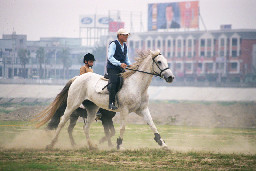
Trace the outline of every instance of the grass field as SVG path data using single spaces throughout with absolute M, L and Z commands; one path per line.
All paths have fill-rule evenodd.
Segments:
M 94 151 L 87 149 L 85 138 L 82 127 L 82 122 L 77 123 L 73 134 L 77 144 L 75 148 L 71 147 L 66 129 L 62 131 L 58 142 L 53 150 L 44 150 L 45 146 L 49 143 L 54 132 L 47 132 L 43 129 L 34 129 L 32 125 L 28 122 L 22 121 L 0 121 L 0 170 L 127 170 L 134 169 L 145 170 L 143 169 L 162 170 L 178 169 L 185 170 L 200 170 L 219 169 L 228 170 L 233 169 L 252 170 L 256 169 L 256 129 L 236 129 L 193 127 L 162 125 L 157 125 L 159 131 L 169 148 L 167 151 L 162 150 L 153 139 L 154 136 L 148 125 L 127 125 L 123 144 L 124 150 L 118 151 L 114 148 L 108 148 L 107 143 L 98 145 L 98 150 Z M 96 144 L 103 135 L 103 129 L 100 122 L 92 124 L 91 137 Z M 112 139 L 114 145 L 119 133 L 119 125 L 115 125 L 116 129 L 116 134 Z

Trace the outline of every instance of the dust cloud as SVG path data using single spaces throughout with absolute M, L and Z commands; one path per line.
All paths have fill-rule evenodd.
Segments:
M 256 154 L 255 144 L 256 145 L 255 137 L 256 135 L 256 105 L 253 103 L 227 103 L 223 104 L 215 103 L 191 103 L 187 102 L 163 103 L 151 102 L 149 106 L 153 118 L 163 139 L 164 139 L 170 150 L 187 152 L 192 151 L 200 152 L 231 153 Z M 0 147 L 6 149 L 45 149 L 46 145 L 50 143 L 56 131 L 47 131 L 44 129 L 25 128 L 13 129 L 10 130 L 6 129 L 2 132 L 1 139 L 8 135 L 7 140 L 1 142 Z M 154 136 L 150 128 L 146 124 L 142 118 L 131 112 L 128 118 L 128 122 L 123 143 L 124 149 L 156 148 L 160 148 L 154 140 Z M 79 120 L 78 124 L 75 128 L 73 135 L 77 144 L 75 148 L 71 146 L 67 131 L 67 125 L 64 127 L 54 148 L 73 150 L 71 149 L 87 148 L 86 141 L 82 126 L 82 120 Z M 119 135 L 119 112 L 114 118 L 116 134 L 112 139 L 113 147 L 108 148 L 107 143 L 102 144 L 98 144 L 99 139 L 104 135 L 101 123 L 94 123 L 91 132 L 91 136 L 94 143 L 97 144 L 100 150 L 108 150 L 115 149 L 116 140 Z M 25 107 L 24 110 L 20 109 L 9 114 L 9 121 L 18 117 L 14 116 L 18 114 L 21 118 L 28 113 L 28 110 L 41 109 L 41 107 Z M 95 128 L 99 132 L 95 134 Z M 8 136 L 15 134 L 15 136 Z M 95 135 L 100 133 L 100 135 Z

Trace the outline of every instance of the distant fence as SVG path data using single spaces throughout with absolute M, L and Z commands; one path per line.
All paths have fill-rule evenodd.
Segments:
M 158 77 L 154 77 L 152 81 L 151 86 L 180 86 L 199 87 L 238 87 L 236 88 L 243 87 L 247 88 L 251 87 L 255 88 L 256 87 L 256 83 L 234 82 L 220 82 L 200 81 L 194 81 L 174 80 L 174 82 L 170 84 L 165 82 L 165 80 Z M 5 79 L 1 78 L 0 80 L 0 84 L 33 84 L 52 85 L 65 85 L 68 81 L 68 79 L 24 79 L 20 78 L 10 79 Z
M 23 79 L 17 78 L 19 79 L 0 79 L 0 84 L 36 84 L 53 85 L 65 85 L 68 81 L 69 80 L 57 79 Z

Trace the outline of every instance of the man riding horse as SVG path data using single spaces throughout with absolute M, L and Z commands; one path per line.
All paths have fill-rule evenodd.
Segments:
M 124 28 L 118 30 L 117 35 L 117 40 L 111 42 L 108 49 L 108 50 L 107 71 L 110 83 L 109 90 L 109 109 L 114 110 L 118 109 L 115 105 L 115 97 L 117 92 L 117 88 L 120 83 L 120 73 L 124 72 L 125 68 L 130 65 L 130 61 L 128 57 L 128 51 L 126 43 L 129 35 L 130 33 L 123 29 Z

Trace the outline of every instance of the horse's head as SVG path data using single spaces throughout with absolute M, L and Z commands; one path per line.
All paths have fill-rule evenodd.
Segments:
M 174 79 L 175 78 L 171 70 L 168 66 L 168 64 L 166 58 L 162 55 L 161 55 L 159 50 L 155 51 L 150 51 L 152 57 L 153 63 L 153 69 L 154 73 L 155 73 L 166 80 L 166 82 L 171 83 Z

